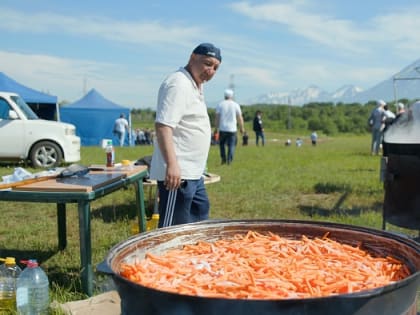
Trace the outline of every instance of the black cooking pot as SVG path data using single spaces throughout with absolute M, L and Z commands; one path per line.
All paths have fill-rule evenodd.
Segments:
M 121 314 L 170 315 L 218 315 L 222 314 L 237 315 L 272 315 L 276 314 L 289 315 L 348 315 L 352 314 L 363 315 L 416 315 L 416 297 L 420 279 L 420 244 L 403 236 L 391 234 L 387 232 L 365 228 L 330 223 L 275 220 L 231 220 L 229 221 L 208 221 L 192 224 L 174 226 L 136 235 L 120 243 L 112 248 L 104 261 L 98 266 L 98 270 L 112 275 L 121 299 Z M 251 230 L 263 233 L 269 231 L 289 238 L 300 239 L 303 234 L 310 238 L 321 237 L 328 232 L 331 239 L 354 246 L 362 243 L 362 248 L 375 256 L 393 256 L 406 264 L 412 273 L 409 277 L 386 286 L 357 293 L 345 294 L 327 297 L 302 299 L 262 300 L 227 299 L 190 296 L 166 292 L 148 288 L 130 281 L 120 276 L 118 272 L 120 263 L 143 258 L 146 252 L 157 254 L 187 244 L 195 244 L 198 240 L 213 241 L 222 238 L 231 238 L 234 234 L 247 232 Z
M 384 179 L 384 185 L 385 193 L 384 197 L 383 214 L 384 224 L 385 221 L 401 227 L 412 229 L 420 230 L 420 145 L 416 155 L 402 155 L 393 153 L 389 153 L 387 157 L 386 168 Z
M 383 145 L 383 156 L 388 156 L 389 154 L 400 155 L 407 155 L 414 156 L 418 158 L 420 157 L 420 143 L 397 143 L 385 142 L 384 140 Z

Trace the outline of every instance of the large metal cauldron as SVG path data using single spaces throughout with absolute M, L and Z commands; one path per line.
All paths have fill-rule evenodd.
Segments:
M 112 274 L 121 299 L 121 314 L 170 315 L 218 315 L 222 314 L 237 315 L 270 315 L 274 314 L 291 315 L 410 315 L 416 315 L 416 295 L 420 280 L 420 244 L 405 237 L 378 230 L 336 224 L 299 221 L 262 220 L 244 221 L 237 220 L 233 221 L 207 221 L 193 224 L 173 226 L 137 235 L 113 247 L 108 254 L 105 261 L 98 266 L 99 271 Z M 214 241 L 221 238 L 228 238 L 238 233 L 245 233 L 250 230 L 264 233 L 270 231 L 289 238 L 300 238 L 303 234 L 309 237 L 320 237 L 329 232 L 329 237 L 340 242 L 355 245 L 362 243 L 364 249 L 374 255 L 386 256 L 390 255 L 399 259 L 409 266 L 412 275 L 398 282 L 379 288 L 362 292 L 321 298 L 278 300 L 243 300 L 196 297 L 164 292 L 145 287 L 129 281 L 118 274 L 119 264 L 123 261 L 129 262 L 136 258 L 143 258 L 145 253 L 149 251 L 158 254 L 170 249 L 186 244 L 194 244 L 199 240 Z
M 386 166 L 384 180 L 384 186 L 385 192 L 383 210 L 383 227 L 385 230 L 385 221 L 395 225 L 407 228 L 420 230 L 420 144 L 388 143 L 384 142 L 384 153 Z
M 385 192 L 383 214 L 383 229 L 385 229 L 385 223 L 388 222 L 406 228 L 420 230 L 420 123 L 420 101 L 413 103 L 410 109 L 394 121 L 389 127 L 384 134 L 382 163 L 385 173 L 383 177 Z

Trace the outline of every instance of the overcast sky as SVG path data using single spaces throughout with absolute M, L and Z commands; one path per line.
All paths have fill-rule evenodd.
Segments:
M 331 93 L 345 84 L 353 84 L 366 89 L 391 76 L 420 57 L 420 1 L 416 0 L 356 0 L 350 1 L 326 0 L 230 1 L 221 0 L 205 1 L 168 0 L 164 1 L 121 0 L 117 1 L 89 0 L 58 1 L 52 0 L 0 0 L 0 71 L 27 86 L 58 96 L 59 101 L 75 102 L 93 87 L 111 101 L 129 107 L 155 108 L 158 88 L 165 76 L 186 64 L 193 48 L 201 42 L 211 42 L 221 48 L 223 60 L 218 73 L 205 87 L 205 97 L 210 104 L 223 98 L 223 90 L 233 82 L 238 102 L 244 102 L 259 95 L 271 92 L 284 92 L 314 84 Z

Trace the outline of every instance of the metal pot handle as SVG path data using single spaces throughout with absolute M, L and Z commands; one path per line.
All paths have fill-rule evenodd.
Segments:
M 114 275 L 114 273 L 107 263 L 105 262 L 107 261 L 103 261 L 98 264 L 97 263 L 96 270 L 99 272 L 109 275 Z

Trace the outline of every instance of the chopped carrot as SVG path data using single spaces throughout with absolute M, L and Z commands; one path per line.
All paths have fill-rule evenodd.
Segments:
M 270 232 L 266 235 L 252 230 L 243 235 L 238 234 L 229 239 L 221 239 L 214 242 L 201 241 L 196 244 L 184 245 L 182 249 L 171 249 L 161 255 L 147 253 L 144 259 L 131 263 L 121 263 L 119 273 L 129 280 L 147 287 L 180 294 L 210 297 L 241 299 L 282 299 L 320 297 L 357 292 L 384 286 L 393 282 L 398 281 L 410 275 L 408 267 L 394 257 L 374 257 L 367 252 L 361 249 L 361 244 L 354 246 L 337 242 L 329 238 L 329 232 L 320 238 L 311 239 L 303 235 L 300 240 L 285 238 Z

